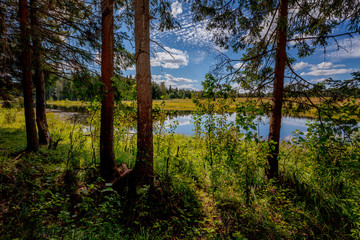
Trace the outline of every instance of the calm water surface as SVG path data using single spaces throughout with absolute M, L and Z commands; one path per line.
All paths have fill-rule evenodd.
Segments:
M 190 111 L 175 111 L 173 115 L 168 116 L 167 120 L 165 121 L 165 125 L 168 130 L 170 129 L 170 125 L 177 121 L 178 124 L 176 130 L 175 128 L 175 133 L 193 136 L 194 134 L 194 128 L 192 112 Z M 281 139 L 287 139 L 293 136 L 293 132 L 298 129 L 303 132 L 307 131 L 306 123 L 313 120 L 306 118 L 282 117 L 281 135 Z M 76 119 L 82 124 L 86 125 L 87 112 L 85 107 L 64 107 L 52 105 L 46 106 L 53 111 L 65 114 L 71 119 Z M 262 138 L 266 139 L 268 135 L 269 127 L 269 117 L 259 117 L 256 122 L 258 126 L 256 131 Z M 227 122 L 235 121 L 236 113 L 229 113 L 227 117 Z
M 281 135 L 281 139 L 289 138 L 294 135 L 293 132 L 298 129 L 303 132 L 307 131 L 306 123 L 312 120 L 306 118 L 282 117 Z M 194 135 L 194 127 L 193 123 L 192 114 L 190 113 L 186 115 L 178 116 L 171 118 L 171 117 L 166 121 L 166 125 L 170 126 L 169 125 L 173 123 L 173 121 L 178 121 L 178 125 L 176 129 L 175 128 L 175 133 L 187 135 Z M 269 117 L 259 117 L 257 121 L 257 128 L 256 133 L 263 138 L 267 138 L 269 129 Z M 235 121 L 236 113 L 230 113 L 227 118 L 228 122 Z

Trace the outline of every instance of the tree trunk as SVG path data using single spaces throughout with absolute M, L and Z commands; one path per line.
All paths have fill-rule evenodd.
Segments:
M 31 18 L 32 29 L 33 51 L 33 67 L 35 71 L 34 77 L 34 81 L 36 89 L 36 119 L 38 130 L 39 144 L 43 145 L 47 145 L 50 139 L 50 135 L 48 129 L 46 114 L 45 88 L 45 83 L 42 70 L 42 55 L 40 35 L 40 29 L 38 19 L 38 7 L 37 0 L 30 0 L 31 12 L 30 16 Z
M 113 68 L 114 35 L 113 28 L 114 23 L 113 12 L 113 0 L 102 0 L 101 4 L 102 14 L 102 41 L 101 64 L 101 69 L 102 81 L 105 87 L 105 95 L 102 100 L 101 117 L 100 147 L 100 173 L 103 179 L 107 181 L 113 180 L 116 168 L 115 163 L 115 158 L 113 142 L 113 134 L 114 126 L 113 128 L 114 116 L 114 93 L 112 84 Z
M 150 31 L 149 29 L 150 23 L 149 0 L 134 0 L 135 6 L 135 36 L 136 70 L 137 96 L 137 153 L 136 164 L 134 169 L 136 176 L 136 185 L 138 186 L 152 184 L 153 182 L 153 146 L 152 123 L 152 93 L 151 80 L 150 57 Z
M 33 151 L 37 151 L 39 146 L 37 135 L 36 128 L 33 105 L 33 85 L 32 81 L 31 60 L 30 37 L 29 15 L 29 11 L 28 4 L 27 0 L 19 0 L 20 31 L 20 38 L 22 49 L 21 61 L 22 67 L 22 79 L 24 99 L 25 119 L 26 124 L 27 146 L 26 151 L 29 152 Z
M 278 178 L 278 158 L 280 137 L 280 133 L 282 113 L 283 92 L 284 82 L 284 77 L 287 54 L 286 51 L 287 28 L 288 6 L 288 0 L 280 0 L 280 6 L 279 17 L 277 25 L 277 41 L 275 61 L 275 76 L 273 88 L 273 94 L 271 111 L 270 116 L 269 143 L 270 148 L 269 153 L 267 157 L 267 165 L 266 169 L 265 174 L 266 179 Z

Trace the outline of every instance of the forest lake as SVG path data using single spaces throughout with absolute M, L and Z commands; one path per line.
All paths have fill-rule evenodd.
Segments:
M 180 134 L 192 136 L 194 135 L 194 126 L 193 111 L 170 111 L 173 113 L 168 115 L 165 121 L 165 125 L 166 131 L 170 132 L 170 126 L 175 124 L 178 126 L 173 130 L 175 134 Z M 84 125 L 84 132 L 89 132 L 90 128 L 87 120 L 88 116 L 87 112 L 86 107 L 80 106 L 75 106 L 67 107 L 55 105 L 47 105 L 47 109 L 52 112 L 58 113 L 73 121 L 75 120 Z M 306 134 L 307 128 L 306 124 L 314 121 L 310 118 L 288 117 L 282 117 L 281 134 L 281 140 L 289 140 L 293 136 L 295 131 L 298 130 Z M 251 130 L 259 135 L 263 139 L 267 139 L 269 128 L 269 116 L 259 116 L 256 120 L 257 127 L 257 131 Z M 227 122 L 234 122 L 236 118 L 236 113 L 227 113 Z

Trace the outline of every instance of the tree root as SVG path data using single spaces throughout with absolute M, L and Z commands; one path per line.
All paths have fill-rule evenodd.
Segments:
M 120 194 L 128 194 L 128 196 L 135 196 L 136 194 L 136 180 L 135 173 L 134 169 L 130 169 L 125 165 L 127 164 L 122 163 L 116 170 L 115 176 L 116 174 L 116 179 L 112 181 L 112 186 L 114 190 L 115 190 Z

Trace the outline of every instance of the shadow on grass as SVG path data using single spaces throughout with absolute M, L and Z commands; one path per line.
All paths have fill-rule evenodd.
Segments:
M 26 146 L 26 136 L 25 129 L 13 128 L 0 128 L 0 155 L 4 155 L 13 154 L 20 151 L 24 150 Z
M 150 192 L 145 188 L 138 190 L 137 197 L 131 202 L 116 192 L 97 177 L 99 173 L 97 168 L 89 167 L 78 169 L 72 169 L 66 168 L 67 152 L 70 148 L 69 143 L 63 142 L 56 150 L 50 150 L 44 147 L 41 154 L 37 153 L 24 154 L 16 160 L 10 156 L 13 152 L 24 149 L 25 143 L 25 135 L 23 131 L 10 129 L 0 129 L 1 134 L 8 136 L 1 139 L 1 146 L 8 146 L 0 171 L 0 205 L 1 209 L 0 222 L 2 226 L 0 233 L 3 239 L 21 238 L 25 239 L 54 238 L 77 239 L 145 239 L 149 236 L 154 239 L 192 238 L 199 235 L 199 223 L 203 217 L 202 209 L 194 189 L 186 184 L 168 179 L 162 182 L 158 181 L 156 191 Z

